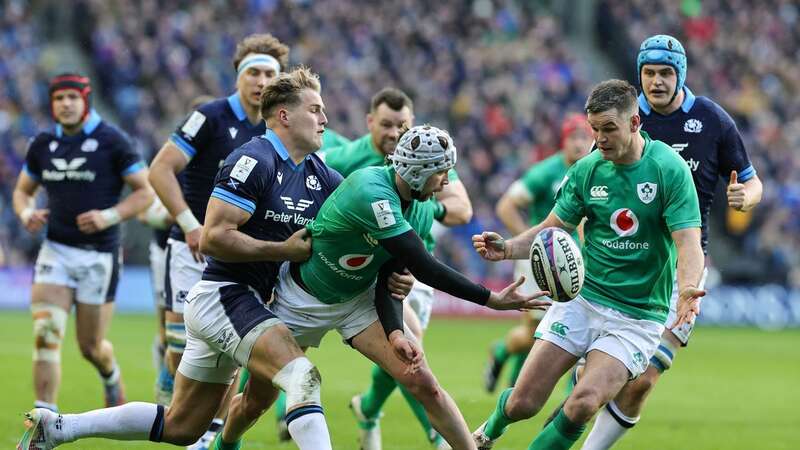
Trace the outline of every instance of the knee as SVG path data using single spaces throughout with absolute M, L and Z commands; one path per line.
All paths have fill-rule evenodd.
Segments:
M 658 372 L 654 369 L 649 369 L 635 380 L 629 383 L 623 391 L 624 393 L 624 399 L 626 404 L 634 403 L 645 398 L 655 385 L 658 377 Z
M 429 368 L 425 367 L 412 374 L 405 374 L 396 380 L 410 393 L 419 400 L 424 399 L 440 399 L 443 395 L 442 390 Z
M 99 359 L 101 351 L 101 341 L 96 341 L 92 340 L 87 342 L 79 342 L 79 348 L 81 353 L 84 358 L 91 361 L 95 361 Z
M 569 410 L 569 415 L 573 421 L 581 423 L 588 422 L 603 405 L 603 396 L 596 390 L 592 388 L 587 388 L 583 389 L 576 389 L 568 399 L 565 405 L 565 410 Z
M 534 416 L 543 408 L 543 402 L 537 399 L 523 396 L 516 396 L 512 394 L 506 402 L 505 413 L 508 418 L 515 420 L 524 420 Z
M 66 328 L 67 318 L 67 312 L 60 308 L 52 305 L 42 304 L 33 304 L 31 308 L 33 319 L 33 323 L 34 347 L 33 358 L 35 362 L 44 361 L 54 363 L 60 363 L 60 357 L 61 345 Z

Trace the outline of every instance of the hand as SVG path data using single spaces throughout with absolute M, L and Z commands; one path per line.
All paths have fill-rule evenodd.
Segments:
M 196 228 L 188 233 L 185 233 L 185 241 L 195 261 L 199 263 L 204 263 L 204 257 L 200 250 L 200 241 L 203 231 L 203 227 L 201 226 Z
M 388 289 L 392 297 L 397 300 L 403 300 L 410 292 L 414 284 L 415 279 L 408 269 L 403 269 L 402 273 L 394 272 L 392 273 L 388 280 Z
M 406 373 L 415 373 L 420 367 L 422 363 L 424 353 L 417 343 L 413 340 L 406 338 L 402 330 L 394 330 L 388 337 L 390 344 L 396 356 L 407 365 Z
M 535 309 L 544 310 L 551 305 L 551 301 L 536 300 L 536 298 L 549 295 L 548 291 L 540 291 L 528 296 L 517 293 L 516 289 L 524 283 L 526 277 L 522 276 L 521 277 L 498 293 L 492 292 L 486 305 L 489 308 L 497 310 L 520 310 L 522 311 Z
M 26 214 L 22 214 L 21 219 L 23 225 L 26 230 L 31 233 L 38 233 L 47 222 L 49 215 L 49 209 L 35 209 Z
M 483 232 L 481 235 L 472 235 L 473 246 L 478 254 L 485 259 L 491 261 L 499 261 L 507 258 L 509 254 L 509 247 L 504 239 L 499 234 L 492 232 Z
M 287 260 L 294 262 L 301 262 L 307 260 L 311 254 L 311 238 L 306 228 L 302 228 L 293 234 L 284 242 L 286 257 Z
M 738 176 L 736 171 L 732 171 L 731 174 L 729 184 L 727 187 L 727 198 L 729 207 L 733 208 L 742 212 L 747 204 L 747 192 L 744 184 L 738 182 Z
M 107 223 L 100 210 L 93 209 L 80 214 L 76 218 L 76 222 L 80 231 L 85 234 L 93 234 L 104 230 L 112 224 Z
M 677 309 L 677 316 L 675 322 L 670 328 L 671 329 L 679 328 L 685 324 L 692 324 L 700 311 L 700 298 L 706 295 L 706 291 L 693 286 L 689 286 L 682 289 L 679 294 Z

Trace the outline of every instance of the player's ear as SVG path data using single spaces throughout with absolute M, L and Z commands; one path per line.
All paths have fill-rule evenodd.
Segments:
M 366 115 L 366 123 L 368 130 L 371 126 L 375 119 L 374 120 L 373 112 L 372 114 L 371 112 Z
M 641 125 L 641 119 L 637 111 L 631 116 L 630 123 L 631 129 L 629 130 L 633 133 L 638 131 Z
M 289 117 L 288 119 L 289 114 L 288 110 L 284 108 L 280 108 L 277 113 L 277 117 L 280 122 L 284 127 L 288 127 Z

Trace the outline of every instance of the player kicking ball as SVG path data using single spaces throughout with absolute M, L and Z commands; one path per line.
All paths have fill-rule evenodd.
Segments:
M 690 172 L 684 161 L 667 145 L 641 132 L 635 87 L 624 81 L 610 80 L 595 86 L 587 100 L 586 111 L 598 149 L 572 166 L 558 189 L 555 207 L 543 222 L 507 242 L 495 233 L 486 232 L 472 237 L 475 250 L 488 261 L 527 258 L 533 240 L 544 227 L 559 227 L 569 231 L 586 218 L 583 254 L 586 270 L 584 287 L 580 295 L 570 302 L 553 304 L 537 328 L 536 341 L 524 365 L 516 386 L 501 393 L 495 410 L 473 435 L 479 449 L 490 449 L 511 423 L 530 418 L 540 411 L 560 378 L 582 357 L 587 358 L 584 374 L 554 418 L 530 444 L 529 450 L 570 448 L 580 437 L 587 422 L 631 380 L 642 374 L 658 346 L 667 316 L 677 258 L 679 297 L 676 326 L 692 321 L 699 310 L 699 298 L 705 294 L 698 286 L 703 267 L 703 255 L 700 243 L 700 211 Z

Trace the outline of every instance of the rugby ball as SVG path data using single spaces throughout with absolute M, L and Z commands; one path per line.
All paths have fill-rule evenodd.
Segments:
M 583 259 L 579 246 L 567 232 L 559 228 L 549 227 L 539 232 L 530 248 L 530 261 L 534 278 L 540 289 L 549 291 L 553 301 L 562 302 L 570 301 L 578 295 L 583 285 L 585 272 Z

